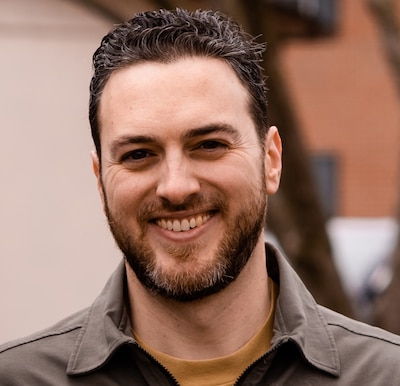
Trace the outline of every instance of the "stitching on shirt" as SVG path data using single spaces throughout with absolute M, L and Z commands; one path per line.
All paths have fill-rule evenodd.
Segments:
M 376 334 L 372 334 L 364 332 L 358 331 L 345 325 L 333 322 L 326 322 L 331 326 L 335 326 L 341 328 L 359 336 L 367 337 L 370 338 L 378 340 L 392 344 L 396 346 L 400 346 L 400 341 L 397 342 L 393 340 L 390 340 L 382 336 L 380 336 Z
M 27 337 L 29 338 L 24 338 L 24 340 L 19 340 L 10 342 L 10 345 L 6 344 L 6 348 L 5 346 L 1 351 L 0 349 L 0 354 L 19 347 L 32 343 L 48 338 L 55 336 L 58 336 L 63 335 L 81 328 L 83 327 L 80 323 L 78 326 L 73 326 L 66 328 L 63 329 L 59 331 L 49 332 L 42 333 L 38 335 Z

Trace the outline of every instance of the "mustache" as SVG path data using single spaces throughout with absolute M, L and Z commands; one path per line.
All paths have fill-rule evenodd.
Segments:
M 223 213 L 227 211 L 227 203 L 220 197 L 216 196 L 210 197 L 206 197 L 203 195 L 197 195 L 195 196 L 189 196 L 183 203 L 175 204 L 163 198 L 158 199 L 142 205 L 142 206 L 138 211 L 138 218 L 142 221 L 148 221 L 159 217 L 163 214 L 168 213 L 191 211 L 218 211 Z

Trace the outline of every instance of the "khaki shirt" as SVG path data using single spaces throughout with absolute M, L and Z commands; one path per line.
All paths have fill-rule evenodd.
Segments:
M 386 385 L 400 385 L 400 337 L 345 317 L 318 305 L 283 256 L 270 245 L 266 245 L 269 275 L 279 286 L 279 295 L 275 311 L 274 332 L 270 350 L 245 371 L 238 380 L 237 385 Z M 117 385 L 174 385 L 178 384 L 169 373 L 135 342 L 131 333 L 131 328 L 124 300 L 125 286 L 125 268 L 123 261 L 91 307 L 76 314 L 39 333 L 0 346 L 0 386 L 10 386 Z

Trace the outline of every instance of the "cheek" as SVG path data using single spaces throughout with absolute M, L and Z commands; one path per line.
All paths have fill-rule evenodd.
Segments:
M 255 159 L 253 160 L 246 160 L 246 163 L 241 160 L 234 160 L 231 162 L 218 173 L 219 179 L 224 185 L 229 186 L 237 191 L 243 191 L 256 189 L 260 189 L 261 185 L 265 179 L 264 176 L 263 163 L 259 160 Z M 213 175 L 217 175 L 216 174 L 213 170 Z M 240 197 L 244 199 L 246 197 Z
M 105 197 L 107 201 L 109 208 L 115 211 L 124 211 L 128 209 L 131 213 L 132 208 L 138 207 L 140 199 L 145 196 L 140 187 L 133 178 L 128 178 L 130 179 L 124 178 L 125 179 L 117 178 L 108 178 L 104 183 L 103 188 L 104 186 Z

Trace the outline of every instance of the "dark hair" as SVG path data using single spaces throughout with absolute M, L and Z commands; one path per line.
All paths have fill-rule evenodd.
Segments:
M 153 61 L 168 63 L 187 56 L 199 56 L 219 58 L 224 60 L 230 65 L 249 92 L 250 100 L 250 109 L 260 140 L 263 140 L 268 127 L 267 121 L 266 90 L 261 63 L 264 50 L 264 44 L 256 43 L 253 37 L 244 32 L 242 28 L 234 21 L 228 17 L 216 11 L 203 11 L 199 10 L 191 12 L 180 9 L 173 11 L 162 10 L 140 13 L 130 20 L 117 26 L 103 38 L 100 46 L 93 55 L 93 62 L 94 72 L 90 86 L 89 118 L 93 140 L 99 157 L 101 156 L 98 110 L 101 96 L 106 83 L 115 70 L 140 62 Z

